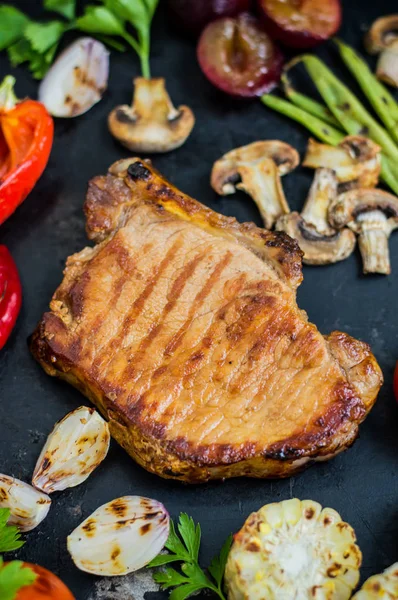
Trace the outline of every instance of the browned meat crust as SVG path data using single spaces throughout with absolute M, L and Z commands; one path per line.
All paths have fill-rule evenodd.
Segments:
M 32 352 L 48 373 L 66 379 L 95 403 L 110 423 L 111 433 L 138 463 L 160 476 L 195 482 L 234 476 L 286 477 L 315 460 L 324 460 L 347 448 L 355 439 L 359 426 L 374 403 L 383 379 L 380 369 L 368 346 L 339 331 L 324 338 L 296 305 L 295 290 L 302 278 L 300 249 L 287 235 L 262 230 L 216 213 L 178 191 L 148 164 L 138 159 L 115 162 L 108 174 L 91 180 L 85 206 L 88 236 L 98 244 L 68 258 L 64 279 L 32 338 Z

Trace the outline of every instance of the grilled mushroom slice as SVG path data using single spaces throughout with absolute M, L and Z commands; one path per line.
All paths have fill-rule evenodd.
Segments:
M 376 74 L 379 79 L 394 87 L 398 87 L 398 14 L 383 17 L 376 20 L 367 34 L 365 40 L 366 47 L 369 53 L 374 54 L 380 54 L 376 70 Z
M 351 254 L 355 246 L 356 241 L 354 233 L 348 229 L 336 230 L 329 225 L 327 219 L 329 204 L 334 201 L 337 195 L 337 181 L 334 173 L 331 169 L 321 168 L 315 171 L 315 177 L 305 204 L 302 213 L 294 212 L 280 217 L 276 224 L 276 229 L 285 232 L 298 241 L 300 248 L 304 253 L 303 262 L 307 264 L 318 265 L 333 263 L 343 260 Z
M 347 226 L 359 235 L 359 246 L 363 262 L 363 270 L 364 274 L 371 273 L 387 274 L 391 273 L 388 243 L 389 236 L 394 229 L 398 227 L 398 197 L 378 189 L 355 189 L 341 194 L 329 209 L 329 222 L 338 229 Z
M 265 228 L 270 230 L 280 215 L 289 213 L 289 208 L 283 190 L 280 177 L 294 169 L 299 163 L 299 156 L 296 150 L 288 144 L 278 140 L 268 140 L 255 142 L 235 149 L 227 153 L 214 163 L 211 175 L 211 186 L 219 195 L 227 195 L 232 194 L 238 189 L 245 191 L 256 203 L 263 219 Z
M 309 139 L 306 155 L 303 162 L 303 166 L 314 168 L 325 167 L 333 169 L 335 171 L 339 185 L 339 192 L 347 191 L 353 187 L 374 187 L 377 185 L 381 167 L 381 148 L 370 139 L 360 136 L 348 136 L 337 146 L 333 146 L 320 143 L 313 139 Z
M 108 117 L 108 124 L 110 132 L 123 145 L 131 151 L 147 153 L 163 153 L 179 147 L 184 143 L 191 132 L 195 122 L 194 114 L 189 107 L 185 106 L 174 107 L 167 92 L 164 78 L 156 78 L 150 79 L 139 77 L 134 80 L 135 89 L 132 106 L 124 105 L 118 106 L 112 110 Z

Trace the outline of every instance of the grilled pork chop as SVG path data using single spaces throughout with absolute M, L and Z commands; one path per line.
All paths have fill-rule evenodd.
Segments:
M 357 436 L 358 428 L 374 403 L 383 379 L 380 368 L 367 345 L 337 331 L 324 338 L 296 303 L 296 289 L 301 280 L 301 253 L 295 241 L 283 233 L 266 231 L 216 213 L 178 191 L 147 163 L 134 159 L 114 163 L 107 175 L 94 178 L 90 183 L 85 207 L 88 236 L 98 244 L 68 258 L 64 278 L 32 339 L 32 352 L 48 373 L 68 381 L 82 391 L 108 419 L 113 436 L 141 466 L 163 477 L 195 482 L 235 476 L 282 477 L 290 475 L 310 461 L 328 459 L 349 446 Z

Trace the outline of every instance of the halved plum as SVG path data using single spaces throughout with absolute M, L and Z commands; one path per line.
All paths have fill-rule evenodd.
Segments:
M 257 0 L 267 30 L 272 37 L 291 47 L 298 48 L 310 48 L 315 46 L 335 34 L 339 28 L 341 23 L 342 13 L 340 0 Z
M 202 70 L 211 83 L 223 91 L 234 96 L 247 97 L 259 96 L 270 91 L 276 86 L 280 79 L 283 63 L 282 54 L 264 30 L 258 20 L 248 13 L 243 13 L 234 18 L 223 18 L 210 23 L 201 34 L 198 44 L 197 53 L 199 63 Z
M 198 35 L 208 23 L 218 18 L 235 16 L 240 13 L 249 10 L 253 0 L 169 0 L 168 5 L 173 24 L 183 33 Z

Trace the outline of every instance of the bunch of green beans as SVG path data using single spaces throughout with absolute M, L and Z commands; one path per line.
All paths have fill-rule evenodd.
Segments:
M 326 106 L 296 91 L 289 82 L 286 72 L 282 80 L 286 94 L 290 101 L 269 95 L 264 95 L 261 99 L 265 105 L 295 120 L 303 125 L 322 141 L 332 145 L 340 143 L 344 136 L 341 129 L 351 135 L 367 136 L 382 147 L 382 163 L 381 178 L 398 195 L 398 157 L 398 147 L 395 142 L 398 138 L 398 106 L 394 99 L 372 73 L 365 62 L 348 46 L 338 40 L 337 44 L 344 61 L 353 73 L 389 132 L 383 128 L 356 97 L 330 70 L 320 59 L 312 55 L 302 55 L 287 65 L 287 70 L 297 63 L 303 63 L 320 94 L 325 102 Z

